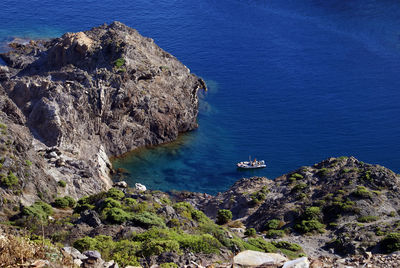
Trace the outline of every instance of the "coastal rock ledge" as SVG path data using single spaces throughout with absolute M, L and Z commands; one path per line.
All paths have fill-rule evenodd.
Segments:
M 190 70 L 174 57 L 157 46 L 152 39 L 141 36 L 137 31 L 119 22 L 114 22 L 109 25 L 103 25 L 84 32 L 74 33 L 66 33 L 62 37 L 49 40 L 31 41 L 27 44 L 10 43 L 12 50 L 0 55 L 8 66 L 0 66 L 0 122 L 4 127 L 2 138 L 6 148 L 2 148 L 2 161 L 15 158 L 28 160 L 30 172 L 20 168 L 14 162 L 4 174 L 11 171 L 18 177 L 26 203 L 32 202 L 38 191 L 45 197 L 55 193 L 77 197 L 101 191 L 111 187 L 109 156 L 118 156 L 141 146 L 159 144 L 176 139 L 179 133 L 194 130 L 197 126 L 198 103 L 197 90 L 207 87 L 203 80 L 190 73 Z M 12 195 L 9 188 L 1 187 L 2 196 Z M 60 190 L 56 183 L 61 180 L 65 181 L 67 186 Z M 20 151 L 13 148 L 20 146 Z

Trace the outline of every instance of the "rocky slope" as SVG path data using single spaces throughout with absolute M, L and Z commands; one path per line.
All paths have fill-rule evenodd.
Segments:
M 138 265 L 148 267 L 233 267 L 265 267 L 261 263 L 274 262 L 269 267 L 280 267 L 298 262 L 307 267 L 398 267 L 399 254 L 382 255 L 400 250 L 399 184 L 400 176 L 382 166 L 366 164 L 352 157 L 339 157 L 326 160 L 309 167 L 303 167 L 271 181 L 265 178 L 251 178 L 238 181 L 227 191 L 216 196 L 186 192 L 165 193 L 158 191 L 132 189 L 121 183 L 118 187 L 79 199 L 78 202 L 69 197 L 58 198 L 50 204 L 40 201 L 16 210 L 16 214 L 7 223 L 29 233 L 10 227 L 0 225 L 0 229 L 10 229 L 4 232 L 21 235 L 39 245 L 49 244 L 48 250 L 56 251 L 58 255 L 69 256 L 82 267 L 110 267 L 87 264 L 86 261 L 114 265 Z M 6 243 L 1 244 L 0 236 L 0 245 L 9 250 L 11 255 L 3 261 L 19 257 L 13 254 Z M 28 263 L 49 254 L 32 255 Z M 65 250 L 74 253 L 76 249 L 85 254 L 71 253 L 65 254 Z M 60 257 L 57 262 L 69 262 L 65 258 Z M 77 249 L 68 248 L 59 249 L 66 246 L 72 246 Z M 293 263 L 287 259 L 296 259 Z M 301 258 L 305 253 L 308 258 Z M 248 266 L 243 263 L 254 263 Z
M 3 176 L 7 176 L 10 171 L 19 179 L 15 185 L 7 186 L 4 182 L 0 190 L 3 200 L 16 201 L 15 189 L 21 190 L 24 204 L 32 203 L 36 194 L 40 195 L 48 199 L 55 195 L 69 195 L 76 197 L 98 192 L 111 187 L 109 157 L 120 155 L 141 146 L 157 144 L 173 140 L 182 132 L 189 131 L 197 127 L 196 119 L 198 111 L 197 90 L 205 87 L 204 82 L 193 74 L 174 57 L 157 46 L 152 39 L 141 36 L 137 31 L 115 21 L 110 25 L 104 25 L 84 32 L 64 34 L 62 37 L 46 41 L 32 41 L 27 44 L 14 43 L 10 45 L 12 50 L 0 56 L 8 65 L 0 67 L 0 121 L 4 126 L 5 130 L 1 140 L 3 148 L 1 158 L 4 163 L 0 171 Z M 13 158 L 31 162 L 28 170 L 19 160 L 13 162 Z M 57 182 L 66 181 L 66 187 L 59 187 Z
M 329 159 L 309 167 L 304 167 L 271 181 L 264 178 L 254 178 L 241 180 L 233 185 L 229 190 L 214 197 L 200 194 L 182 194 L 177 198 L 185 198 L 214 219 L 219 209 L 228 209 L 232 211 L 234 219 L 240 220 L 249 228 L 253 227 L 270 239 L 283 237 L 289 241 L 299 243 L 307 253 L 315 256 L 335 254 L 354 254 L 369 251 L 377 252 L 386 250 L 380 242 L 387 234 L 400 231 L 400 219 L 399 215 L 400 203 L 400 176 L 382 166 L 366 164 L 352 157 L 341 157 Z

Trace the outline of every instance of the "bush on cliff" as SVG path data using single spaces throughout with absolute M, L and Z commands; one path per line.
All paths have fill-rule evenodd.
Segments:
M 14 173 L 10 171 L 7 176 L 0 174 L 0 181 L 1 185 L 8 188 L 13 186 L 18 185 L 19 181 L 19 180 Z
M 204 212 L 195 209 L 190 203 L 186 202 L 179 202 L 175 204 L 174 203 L 173 207 L 180 215 L 190 220 L 192 219 L 200 223 L 204 223 L 211 220 L 203 213 Z
M 65 208 L 69 207 L 70 208 L 74 208 L 76 204 L 76 202 L 73 198 L 69 196 L 67 196 L 60 198 L 56 198 L 54 202 L 54 206 L 60 208 Z
M 366 187 L 362 186 L 357 186 L 357 189 L 353 192 L 353 196 L 357 197 L 361 199 L 366 199 L 371 197 L 372 195 L 372 194 Z
M 53 214 L 53 210 L 51 206 L 48 204 L 42 201 L 36 201 L 34 204 L 28 207 L 24 207 L 22 211 L 22 215 L 26 216 L 30 216 L 41 220 L 45 220 L 49 217 L 48 216 Z
M 228 223 L 232 218 L 232 212 L 229 210 L 223 209 L 219 209 L 217 213 L 217 223 L 222 225 Z
M 281 228 L 284 224 L 281 220 L 277 219 L 273 219 L 268 221 L 267 222 L 264 226 L 264 229 L 267 230 L 277 230 Z
M 174 248 L 174 252 L 178 253 L 182 250 L 189 250 L 196 253 L 218 253 L 222 245 L 216 238 L 209 234 L 188 234 L 180 231 L 169 229 L 162 229 L 154 227 L 143 233 L 139 234 L 134 234 L 132 238 L 135 241 L 143 242 L 144 247 L 148 249 L 145 253 L 147 256 L 160 254 L 160 253 L 168 251 L 166 248 L 162 249 L 162 245 L 169 246 L 174 246 L 169 243 L 161 243 L 161 241 L 176 241 L 179 245 L 178 249 Z M 154 249 L 154 251 L 150 251 L 149 249 Z M 160 241 L 156 244 L 155 241 Z M 148 244 L 150 243 L 151 247 Z
M 125 197 L 125 194 L 121 191 L 115 188 L 111 188 L 107 193 L 106 196 L 117 200 L 120 200 Z
M 299 223 L 294 226 L 295 230 L 296 230 L 302 233 L 307 233 L 316 231 L 322 233 L 324 232 L 325 225 L 318 221 L 318 220 L 312 219 L 314 220 L 303 220 Z
M 246 230 L 244 234 L 247 236 L 250 236 L 251 237 L 256 235 L 256 231 L 255 228 L 250 228 L 246 229 Z
M 389 233 L 385 238 L 380 241 L 380 245 L 383 251 L 387 253 L 389 253 L 400 250 L 400 233 Z
M 108 208 L 121 208 L 121 206 L 122 206 L 120 202 L 110 197 L 109 197 L 105 199 L 101 202 L 100 207 L 101 210 Z
M 131 214 L 130 214 L 119 208 L 114 207 L 112 208 L 108 208 L 103 211 L 103 215 L 106 221 L 112 223 L 119 224 L 123 223 L 132 217 Z
M 113 260 L 123 267 L 126 266 L 131 265 L 135 266 L 139 265 L 137 254 L 143 249 L 141 243 L 126 240 L 116 241 L 118 242 L 113 241 L 111 237 L 102 235 L 93 238 L 87 236 L 81 239 L 76 240 L 73 244 L 73 246 L 82 252 L 88 250 L 98 250 L 106 261 Z
M 150 212 L 145 211 L 145 212 L 133 214 L 130 218 L 131 221 L 136 224 L 142 227 L 146 228 L 150 228 L 154 226 L 164 228 L 166 227 L 164 220 L 155 214 Z

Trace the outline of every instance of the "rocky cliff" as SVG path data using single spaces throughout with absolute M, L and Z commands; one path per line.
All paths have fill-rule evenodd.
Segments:
M 109 157 L 120 155 L 141 146 L 159 144 L 173 140 L 182 132 L 189 131 L 197 127 L 198 100 L 197 95 L 198 89 L 205 88 L 205 84 L 173 56 L 157 46 L 152 39 L 141 36 L 137 31 L 115 21 L 110 25 L 104 25 L 85 32 L 68 33 L 59 38 L 45 41 L 32 41 L 27 44 L 10 43 L 12 50 L 0 56 L 8 65 L 0 67 L 0 121 L 4 126 L 2 137 L 3 152 L 1 156 L 3 164 L 0 173 L 6 178 L 11 171 L 17 178 L 17 188 L 4 182 L 1 189 L 2 197 L 6 195 L 11 199 L 17 189 L 23 193 L 22 199 L 31 204 L 36 194 L 49 198 L 58 194 L 77 197 L 107 189 L 111 186 Z M 29 167 L 21 164 L 29 160 Z
M 232 211 L 233 219 L 244 223 L 247 228 L 253 228 L 262 233 L 269 239 L 274 239 L 283 237 L 288 241 L 295 242 L 301 245 L 308 254 L 315 256 L 337 254 L 351 254 L 362 253 L 366 251 L 378 252 L 386 250 L 380 241 L 388 234 L 400 232 L 400 195 L 399 191 L 400 183 L 400 175 L 382 166 L 363 163 L 353 157 L 329 158 L 312 166 L 304 167 L 279 177 L 272 181 L 265 178 L 256 178 L 244 179 L 237 182 L 227 191 L 216 196 L 204 196 L 203 194 L 185 193 L 178 195 L 179 199 L 189 201 L 212 218 L 215 218 L 219 209 L 227 209 Z

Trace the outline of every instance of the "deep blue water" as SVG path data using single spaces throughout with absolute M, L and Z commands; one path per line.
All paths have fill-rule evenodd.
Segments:
M 0 41 L 5 42 L 16 36 L 26 38 L 41 38 L 58 36 L 67 31 L 81 31 L 116 19 L 138 30 L 141 34 L 153 38 L 157 44 L 177 57 L 195 73 L 207 81 L 210 89 L 202 98 L 198 130 L 182 136 L 177 142 L 156 148 L 139 150 L 128 157 L 115 162 L 115 167 L 124 167 L 131 172 L 131 183 L 140 182 L 153 189 L 169 190 L 174 189 L 214 193 L 225 190 L 237 179 L 254 175 L 261 175 L 273 178 L 304 165 L 310 165 L 331 156 L 352 155 L 365 162 L 378 163 L 400 173 L 400 3 L 394 0 L 310 1 L 303 0 L 239 1 L 214 0 L 102 1 L 1 0 L 0 5 Z M 238 172 L 235 167 L 236 162 L 247 159 L 250 155 L 266 160 L 269 168 L 254 172 Z

